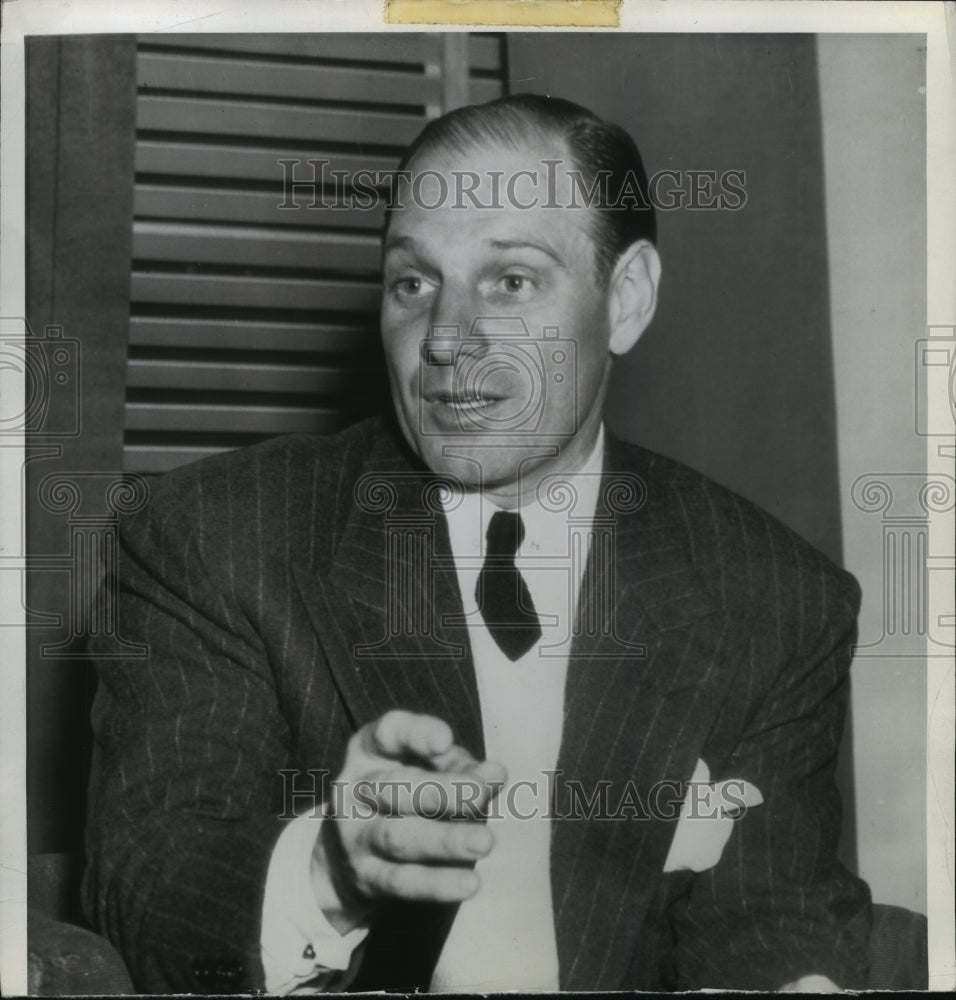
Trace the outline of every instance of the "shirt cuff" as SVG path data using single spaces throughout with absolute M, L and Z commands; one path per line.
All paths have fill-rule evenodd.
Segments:
M 330 909 L 338 908 L 338 898 L 328 876 L 316 878 L 311 875 L 312 853 L 323 819 L 304 814 L 290 822 L 280 836 L 273 850 L 266 878 L 260 941 L 266 991 L 275 994 L 289 994 L 308 984 L 309 992 L 332 988 L 332 982 L 343 978 L 342 973 L 349 968 L 355 950 L 367 937 L 368 927 L 359 926 L 344 934 L 339 934 L 322 913 L 322 902 Z M 343 983 L 335 982 L 336 988 L 343 988 Z

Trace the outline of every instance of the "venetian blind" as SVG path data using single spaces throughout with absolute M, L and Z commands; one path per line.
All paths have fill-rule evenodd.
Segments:
M 370 208 L 347 210 L 329 207 L 349 191 L 333 172 L 394 170 L 401 152 L 428 119 L 457 104 L 500 97 L 504 90 L 503 39 L 495 35 L 392 34 L 388 35 L 235 35 L 141 36 L 137 46 L 137 106 L 130 330 L 124 445 L 125 468 L 142 473 L 162 472 L 206 455 L 286 432 L 333 432 L 382 404 L 384 380 L 377 340 L 381 198 Z M 317 198 L 300 185 L 289 199 L 282 186 L 285 178 L 326 181 Z

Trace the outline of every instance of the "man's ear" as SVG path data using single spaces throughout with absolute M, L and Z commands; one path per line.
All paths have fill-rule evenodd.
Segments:
M 661 270 L 660 259 L 654 246 L 646 240 L 639 240 L 632 244 L 617 260 L 610 279 L 608 289 L 608 304 L 610 333 L 609 350 L 616 355 L 625 354 L 633 348 L 653 318 L 657 301 L 657 291 Z

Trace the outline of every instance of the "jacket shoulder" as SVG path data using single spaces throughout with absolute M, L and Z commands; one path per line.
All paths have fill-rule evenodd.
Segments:
M 352 488 L 370 452 L 385 433 L 378 420 L 372 418 L 329 436 L 300 434 L 281 436 L 255 445 L 209 457 L 166 473 L 149 484 L 149 498 L 144 510 L 123 520 L 123 532 L 127 540 L 162 529 L 163 533 L 195 533 L 200 524 L 206 537 L 204 549 L 213 549 L 219 535 L 238 530 L 260 532 L 267 541 L 273 528 L 287 534 L 292 526 L 305 533 L 317 516 L 333 524 L 340 509 L 350 506 Z
M 683 463 L 635 445 L 615 443 L 627 463 L 644 480 L 649 508 L 663 530 L 684 549 L 704 587 L 727 610 L 772 607 L 777 614 L 782 607 L 824 610 L 841 608 L 854 617 L 859 607 L 860 591 L 855 578 L 795 531 L 755 503 Z

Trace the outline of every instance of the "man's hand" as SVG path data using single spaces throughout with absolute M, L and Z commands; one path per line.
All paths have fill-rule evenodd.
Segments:
M 449 725 L 437 718 L 394 709 L 358 731 L 349 741 L 343 770 L 333 786 L 334 793 L 312 855 L 313 882 L 323 877 L 330 879 L 341 903 L 341 911 L 325 915 L 341 934 L 366 917 L 385 899 L 397 898 L 414 901 L 459 902 L 472 896 L 480 885 L 472 866 L 492 849 L 493 836 L 481 818 L 506 779 L 504 768 L 494 762 L 478 761 L 456 743 Z

